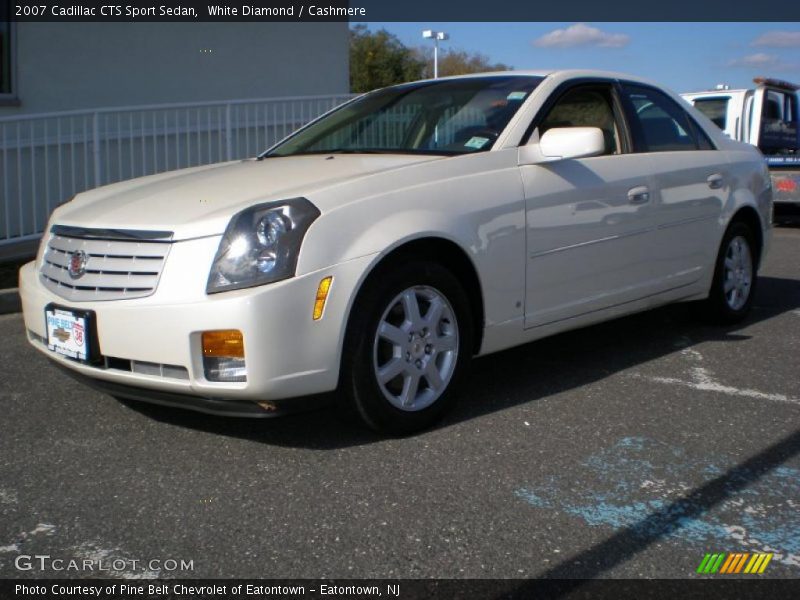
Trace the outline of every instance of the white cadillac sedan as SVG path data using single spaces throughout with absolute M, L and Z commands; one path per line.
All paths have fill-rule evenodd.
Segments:
M 303 405 L 311 395 L 336 390 L 342 405 L 382 432 L 407 433 L 429 426 L 451 405 L 472 357 L 488 354 L 549 335 L 672 302 L 700 300 L 709 316 L 724 323 L 743 319 L 752 303 L 757 271 L 769 243 L 772 202 L 769 176 L 757 148 L 733 141 L 674 94 L 647 81 L 620 74 L 586 71 L 497 73 L 417 82 L 374 91 L 329 112 L 256 158 L 150 176 L 88 191 L 54 211 L 37 257 L 20 271 L 20 290 L 29 342 L 68 372 L 112 395 L 224 415 L 271 416 Z

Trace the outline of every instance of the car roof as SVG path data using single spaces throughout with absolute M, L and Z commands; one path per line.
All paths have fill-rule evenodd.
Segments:
M 486 72 L 444 77 L 422 80 L 420 81 L 442 81 L 499 76 L 542 77 L 549 77 L 554 79 L 563 80 L 582 78 L 599 78 L 628 81 L 661 87 L 665 87 L 652 80 L 620 72 L 585 69 L 564 69 L 560 70 L 518 70 Z

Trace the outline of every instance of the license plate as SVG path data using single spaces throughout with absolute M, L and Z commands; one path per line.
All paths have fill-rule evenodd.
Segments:
M 50 350 L 67 357 L 86 362 L 90 361 L 89 327 L 87 316 L 69 310 L 49 307 L 45 310 L 47 333 L 47 345 Z

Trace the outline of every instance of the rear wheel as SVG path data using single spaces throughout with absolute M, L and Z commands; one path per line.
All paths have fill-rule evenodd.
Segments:
M 757 281 L 756 267 L 758 258 L 756 251 L 755 237 L 749 226 L 743 222 L 737 221 L 730 225 L 723 238 L 716 263 L 713 284 L 708 298 L 704 304 L 705 312 L 710 319 L 719 323 L 728 324 L 740 321 L 746 316 L 751 307 Z
M 343 394 L 346 400 L 368 426 L 378 431 L 396 434 L 408 434 L 428 427 L 439 418 L 455 399 L 457 385 L 472 354 L 472 322 L 468 299 L 458 280 L 444 267 L 429 261 L 414 261 L 402 265 L 371 280 L 359 298 L 349 325 L 343 368 Z

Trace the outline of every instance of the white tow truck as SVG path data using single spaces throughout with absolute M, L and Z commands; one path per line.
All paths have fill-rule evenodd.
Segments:
M 730 89 L 724 85 L 719 85 L 713 90 L 681 94 L 684 98 L 702 112 L 733 139 L 750 143 L 758 147 L 764 155 L 772 179 L 774 199 L 774 222 L 800 221 L 800 101 L 797 96 L 800 86 L 781 80 L 758 77 L 753 80 L 755 87 L 750 89 Z

